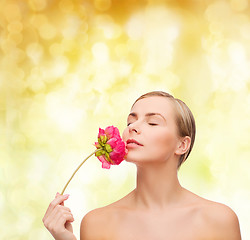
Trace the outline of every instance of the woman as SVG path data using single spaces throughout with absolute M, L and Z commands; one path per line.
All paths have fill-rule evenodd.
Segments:
M 137 184 L 135 189 L 123 198 L 107 206 L 92 210 L 83 217 L 80 229 L 80 240 L 87 240 L 180 240 L 241 240 L 239 223 L 236 215 L 228 206 L 202 198 L 182 187 L 178 180 L 177 173 L 179 168 L 188 156 L 193 146 L 195 135 L 195 122 L 192 114 L 188 107 L 180 100 L 164 92 L 155 91 L 143 95 L 134 102 L 127 120 L 128 124 L 122 136 L 128 150 L 126 161 L 135 163 L 137 168 Z M 62 205 L 68 196 L 57 194 L 56 198 L 52 201 L 43 219 L 45 225 L 52 234 L 56 240 L 71 240 L 76 239 L 72 230 L 71 223 L 74 219 L 69 209 Z

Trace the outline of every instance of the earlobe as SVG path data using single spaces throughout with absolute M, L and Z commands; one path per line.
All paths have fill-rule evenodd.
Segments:
M 186 136 L 181 139 L 180 140 L 179 145 L 176 150 L 175 153 L 178 155 L 182 155 L 187 152 L 190 146 L 191 142 L 191 138 L 188 136 Z

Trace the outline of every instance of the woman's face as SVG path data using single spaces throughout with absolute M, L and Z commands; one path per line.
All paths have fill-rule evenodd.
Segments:
M 127 162 L 142 163 L 153 161 L 165 161 L 174 156 L 179 142 L 179 138 L 177 134 L 177 129 L 175 121 L 173 103 L 165 97 L 155 96 L 140 99 L 140 100 L 135 103 L 128 117 L 127 122 L 128 125 L 125 129 L 122 135 L 123 140 L 127 143 L 126 146 L 128 153 L 126 157 Z M 133 140 L 137 141 L 140 145 L 133 143 Z

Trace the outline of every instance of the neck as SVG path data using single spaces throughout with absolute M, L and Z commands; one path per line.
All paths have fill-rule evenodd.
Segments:
M 148 209 L 148 210 L 153 209 L 159 209 L 161 210 L 169 206 L 177 203 L 180 198 L 181 193 L 183 189 L 180 184 L 177 175 L 177 168 L 175 164 L 171 164 L 171 162 L 165 163 L 157 163 L 152 163 L 145 164 L 137 165 L 137 186 L 135 190 L 135 200 L 138 206 Z

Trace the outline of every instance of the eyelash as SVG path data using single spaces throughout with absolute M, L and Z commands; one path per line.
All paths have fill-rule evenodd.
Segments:
M 149 123 L 149 125 L 154 126 L 158 125 L 159 124 Z M 128 123 L 127 126 L 128 126 L 132 123 Z

